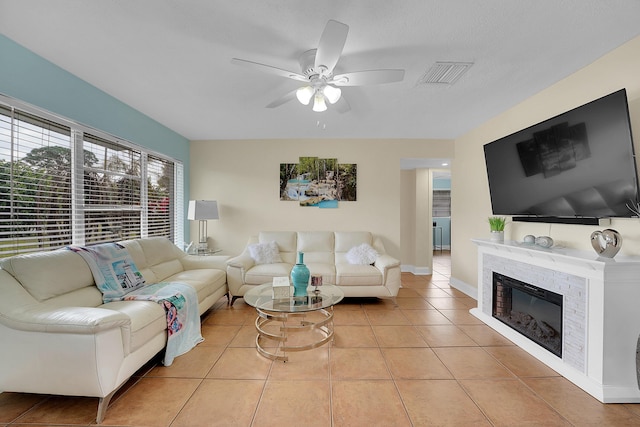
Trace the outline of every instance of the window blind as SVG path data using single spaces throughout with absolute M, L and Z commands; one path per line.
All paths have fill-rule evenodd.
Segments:
M 184 212 L 182 166 L 180 162 L 59 117 L 0 95 L 0 257 L 22 253 L 54 249 L 71 244 L 85 245 L 150 236 L 164 236 L 179 244 L 183 243 Z
M 4 256 L 53 248 L 71 244 L 71 133 L 70 128 L 21 111 L 0 106 L 0 256 Z

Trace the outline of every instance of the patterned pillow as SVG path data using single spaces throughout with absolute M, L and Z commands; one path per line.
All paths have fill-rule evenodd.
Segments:
M 250 255 L 254 260 L 256 264 L 269 264 L 283 262 L 279 253 L 279 249 L 277 243 L 274 241 L 264 243 L 257 243 L 249 245 L 248 248 Z
M 370 265 L 374 263 L 378 256 L 378 252 L 369 245 L 365 243 L 360 245 L 353 247 L 347 252 L 346 256 L 347 260 L 350 264 L 363 265 Z

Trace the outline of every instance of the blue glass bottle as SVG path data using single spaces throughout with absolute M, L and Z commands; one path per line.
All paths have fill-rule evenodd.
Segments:
M 293 284 L 294 288 L 294 296 L 303 296 L 307 295 L 307 288 L 309 281 L 310 276 L 310 272 L 304 263 L 303 260 L 304 255 L 303 252 L 298 252 L 298 260 L 292 269 L 291 274 L 291 280 Z

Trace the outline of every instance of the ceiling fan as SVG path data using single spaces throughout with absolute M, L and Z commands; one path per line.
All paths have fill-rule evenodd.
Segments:
M 232 58 L 232 63 L 267 72 L 305 83 L 301 87 L 288 93 L 268 104 L 266 108 L 274 108 L 296 98 L 303 104 L 308 106 L 313 98 L 313 111 L 320 112 L 327 110 L 327 101 L 331 104 L 335 104 L 337 111 L 343 113 L 350 110 L 350 106 L 341 94 L 341 87 L 371 85 L 403 81 L 405 71 L 401 69 L 380 69 L 334 74 L 334 69 L 340 58 L 346 39 L 349 27 L 345 24 L 329 19 L 321 36 L 317 49 L 312 49 L 305 52 L 300 56 L 299 61 L 301 69 L 300 73 L 286 70 L 268 65 L 237 58 Z

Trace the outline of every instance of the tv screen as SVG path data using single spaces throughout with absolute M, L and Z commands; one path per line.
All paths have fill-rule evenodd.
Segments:
M 637 199 L 638 183 L 627 101 L 626 91 L 623 89 L 485 145 L 484 149 L 493 213 L 497 215 L 570 218 L 581 218 L 630 217 L 634 214 L 627 208 L 626 204 Z

